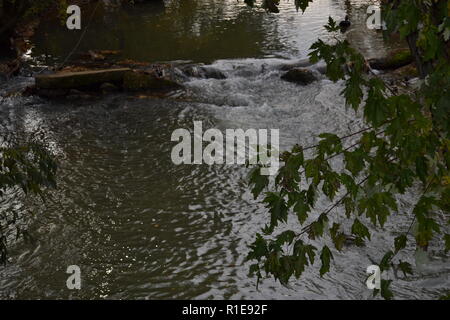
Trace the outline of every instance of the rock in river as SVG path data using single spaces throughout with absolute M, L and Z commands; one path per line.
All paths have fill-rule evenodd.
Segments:
M 226 79 L 226 78 L 225 74 L 221 71 L 213 67 L 206 66 L 192 65 L 188 65 L 181 68 L 182 72 L 188 76 L 191 77 L 201 78 L 208 79 L 210 78 L 215 79 Z
M 310 70 L 303 68 L 295 68 L 290 70 L 281 76 L 281 79 L 302 85 L 307 85 L 317 80 L 317 79 L 313 72 Z
M 123 83 L 123 88 L 126 90 L 136 91 L 141 90 L 147 90 L 166 91 L 183 88 L 179 83 L 163 77 L 159 77 L 149 74 L 145 72 L 134 71 L 130 71 L 125 73 Z

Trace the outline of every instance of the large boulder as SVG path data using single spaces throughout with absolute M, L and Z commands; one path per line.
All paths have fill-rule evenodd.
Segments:
M 283 74 L 280 78 L 284 80 L 302 85 L 307 85 L 317 80 L 317 78 L 311 70 L 303 68 L 294 68 Z
M 408 65 L 413 62 L 413 58 L 411 54 L 409 49 L 400 49 L 393 52 L 388 56 L 380 58 L 369 59 L 369 64 L 372 69 L 381 70 L 393 70 Z

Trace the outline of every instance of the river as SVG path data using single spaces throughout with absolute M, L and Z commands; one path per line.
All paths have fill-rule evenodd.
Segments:
M 190 98 L 145 98 L 122 94 L 114 94 L 91 100 L 52 102 L 35 97 L 0 98 L 0 118 L 5 128 L 43 137 L 59 160 L 58 190 L 52 192 L 45 203 L 13 191 L 1 200 L 0 208 L 18 214 L 21 228 L 26 228 L 33 239 L 29 242 L 19 241 L 9 248 L 9 262 L 0 268 L 0 298 L 9 299 L 102 299 L 372 299 L 372 293 L 365 285 L 367 267 L 391 247 L 394 238 L 406 224 L 406 216 L 399 215 L 364 248 L 350 247 L 335 256 L 335 263 L 328 274 L 321 279 L 317 267 L 308 269 L 300 279 L 285 287 L 271 279 L 263 280 L 257 290 L 255 279 L 248 276 L 248 264 L 244 260 L 254 236 L 267 221 L 268 215 L 263 205 L 252 198 L 247 186 L 248 169 L 238 165 L 174 165 L 169 157 L 174 143 L 169 139 L 176 128 L 193 129 L 193 121 L 202 121 L 206 128 L 276 128 L 280 130 L 280 149 L 286 149 L 297 143 L 308 145 L 317 141 L 317 135 L 324 131 L 344 134 L 362 127 L 361 117 L 346 109 L 340 93 L 344 85 L 323 78 L 304 88 L 281 80 L 278 65 L 306 58 L 310 45 L 319 37 L 328 37 L 323 27 L 330 15 L 340 21 L 348 13 L 354 24 L 346 36 L 368 56 L 383 55 L 387 49 L 379 33 L 365 29 L 365 6 L 369 1 L 316 0 L 304 14 L 296 11 L 293 1 L 281 1 L 280 14 L 268 14 L 261 10 L 247 8 L 243 1 L 225 0 L 167 1 L 165 7 L 141 5 L 121 11 L 98 11 L 78 50 L 99 49 L 120 50 L 124 58 L 146 61 L 189 60 L 208 64 L 224 72 L 226 79 L 190 79 L 186 84 Z M 435 255 L 424 269 L 407 279 L 396 280 L 392 286 L 398 299 L 435 298 L 450 286 L 448 257 Z M 80 34 L 50 21 L 44 23 L 33 40 L 34 46 L 28 56 L 39 66 L 61 61 L 72 49 Z M 71 291 L 66 286 L 68 265 L 79 265 L 82 273 L 82 289 Z M 19 77 L 0 90 L 31 83 L 30 78 Z M 414 197 L 406 196 L 401 201 L 401 208 L 408 210 Z M 88 24 L 88 13 L 81 22 Z

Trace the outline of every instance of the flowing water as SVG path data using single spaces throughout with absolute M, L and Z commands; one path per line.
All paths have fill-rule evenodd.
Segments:
M 251 10 L 235 0 L 167 1 L 165 7 L 141 6 L 123 11 L 102 12 L 93 20 L 79 50 L 98 49 L 120 50 L 124 58 L 148 61 L 191 60 L 210 64 L 224 73 L 227 79 L 191 79 L 185 83 L 189 93 L 188 99 L 164 98 L 143 98 L 122 94 L 114 94 L 91 100 L 52 102 L 34 97 L 0 98 L 2 122 L 6 129 L 37 135 L 46 141 L 61 163 L 58 178 L 59 187 L 45 203 L 13 191 L 0 204 L 2 209 L 22 216 L 21 228 L 27 228 L 32 241 L 19 241 L 10 248 L 8 264 L 0 267 L 0 298 L 167 299 L 175 298 L 202 299 L 364 299 L 372 297 L 365 285 L 365 270 L 391 246 L 394 237 L 407 226 L 407 216 L 399 215 L 364 248 L 347 247 L 342 254 L 335 253 L 335 262 L 330 273 L 321 278 L 316 267 L 307 270 L 301 279 L 285 287 L 271 279 L 264 280 L 257 289 L 255 279 L 248 277 L 248 264 L 244 260 L 254 236 L 267 221 L 267 211 L 248 191 L 245 166 L 174 165 L 171 161 L 171 133 L 178 128 L 192 129 L 194 120 L 203 121 L 204 127 L 225 128 L 280 128 L 280 149 L 286 149 L 296 143 L 313 144 L 321 131 L 347 133 L 363 126 L 359 117 L 346 109 L 340 93 L 343 83 L 335 84 L 324 78 L 306 87 L 300 87 L 280 80 L 280 65 L 306 58 L 310 45 L 319 37 L 327 37 L 322 27 L 330 16 L 340 20 L 348 13 L 355 24 L 346 36 L 368 55 L 382 55 L 386 49 L 379 34 L 365 29 L 364 1 L 316 0 L 304 15 L 296 11 L 293 2 L 281 2 L 281 14 L 275 15 L 256 9 Z M 450 286 L 448 257 L 435 252 L 428 263 L 409 279 L 394 281 L 394 288 L 397 298 L 435 298 Z M 60 60 L 72 50 L 80 34 L 48 22 L 44 24 L 36 36 L 30 57 L 40 65 Z M 68 265 L 79 265 L 82 273 L 82 290 L 69 291 L 66 287 Z M 3 87 L 3 91 L 30 83 L 31 79 L 19 78 Z M 410 195 L 401 199 L 401 208 L 407 211 L 415 197 Z M 327 202 L 320 201 L 318 209 L 327 207 Z

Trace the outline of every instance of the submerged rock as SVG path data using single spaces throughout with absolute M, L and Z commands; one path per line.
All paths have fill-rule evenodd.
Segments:
M 92 98 L 92 95 L 86 93 L 75 89 L 71 89 L 67 94 L 65 97 L 66 99 L 73 100 L 79 100 L 88 99 Z
M 290 70 L 281 76 L 281 79 L 302 85 L 307 85 L 317 80 L 317 78 L 312 71 L 304 68 L 295 68 Z
M 123 81 L 123 88 L 126 90 L 136 91 L 139 90 L 152 90 L 165 91 L 183 88 L 180 84 L 174 81 L 165 78 L 153 76 L 143 72 L 134 71 L 130 71 L 125 73 Z
M 225 74 L 221 71 L 213 67 L 203 67 L 201 68 L 202 70 L 205 78 L 222 79 L 226 79 L 226 78 Z
M 401 49 L 393 52 L 390 55 L 386 57 L 371 59 L 368 61 L 371 68 L 378 70 L 390 70 L 397 69 L 404 66 L 411 64 L 413 62 L 413 58 L 411 54 L 409 49 Z
M 69 92 L 69 90 L 67 89 L 53 89 L 39 88 L 41 89 L 36 88 L 36 90 L 32 93 L 35 93 L 41 97 L 51 99 L 62 98 L 67 96 Z
M 215 79 L 226 79 L 226 77 L 224 73 L 218 69 L 213 67 L 205 66 L 191 65 L 187 65 L 189 66 L 182 67 L 181 69 L 187 76 L 192 77 L 208 79 L 210 78 Z
M 324 75 L 327 73 L 327 67 L 326 63 L 320 63 L 315 66 L 315 67 L 318 72 Z
M 101 91 L 104 93 L 113 92 L 119 90 L 119 88 L 115 85 L 111 83 L 107 82 L 104 82 L 100 87 Z

